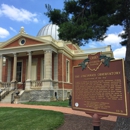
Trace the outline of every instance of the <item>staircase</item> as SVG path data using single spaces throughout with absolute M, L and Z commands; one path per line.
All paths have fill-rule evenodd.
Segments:
M 2 103 L 11 103 L 11 96 L 14 91 L 10 91 L 12 92 L 8 92 L 10 93 L 4 97 L 5 98 L 1 100 L 3 101 L 0 101 Z

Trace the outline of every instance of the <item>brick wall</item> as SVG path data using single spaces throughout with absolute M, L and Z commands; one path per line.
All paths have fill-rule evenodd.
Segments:
M 70 66 L 70 83 L 72 83 L 72 60 L 68 57 L 65 55 L 61 53 L 59 53 L 58 56 L 58 80 L 61 81 L 66 82 L 66 61 L 69 60 Z M 64 87 L 66 89 L 71 89 L 72 87 L 72 85 L 68 83 L 63 83 L 65 84 L 59 83 L 59 88 L 63 88 Z
M 74 84 L 64 83 L 64 88 L 67 89 L 72 89 L 72 85 Z
M 5 82 L 7 81 L 7 75 L 6 77 L 7 73 L 8 61 L 6 59 L 6 63 L 5 66 L 2 67 L 2 81 Z
M 84 59 L 78 60 L 80 59 L 76 60 L 73 60 L 72 63 L 73 66 L 78 66 L 79 63 L 83 62 Z
M 64 86 L 64 89 L 72 89 L 72 84 L 68 83 L 63 83 L 65 84 L 59 83 L 58 82 L 58 87 L 61 89 L 63 89 Z

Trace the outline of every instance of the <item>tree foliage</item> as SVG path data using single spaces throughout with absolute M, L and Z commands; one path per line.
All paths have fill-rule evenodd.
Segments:
M 127 33 L 127 31 L 125 30 L 127 27 L 125 26 L 126 22 L 124 19 L 128 16 L 129 16 L 128 13 L 123 14 L 125 13 L 123 12 L 128 12 L 128 8 L 125 7 L 128 6 L 129 0 L 81 0 L 65 0 L 64 3 L 64 7 L 62 10 L 56 9 L 52 9 L 50 5 L 46 5 L 47 11 L 45 14 L 49 17 L 51 22 L 58 25 L 60 27 L 59 30 L 59 35 L 60 39 L 64 40 L 68 40 L 73 42 L 74 43 L 78 43 L 78 45 L 83 45 L 87 43 L 90 39 L 98 41 L 99 40 L 103 40 L 106 36 L 105 34 L 109 26 L 111 26 L 113 24 L 118 25 L 116 24 L 124 25 L 124 26 L 125 34 L 121 35 L 123 38 L 128 36 Z

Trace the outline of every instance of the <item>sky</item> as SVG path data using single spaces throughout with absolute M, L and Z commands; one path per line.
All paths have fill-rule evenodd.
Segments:
M 52 8 L 61 9 L 63 9 L 64 4 L 64 0 L 0 0 L 0 42 L 4 42 L 8 40 L 19 33 L 21 27 L 24 27 L 25 31 L 28 35 L 35 36 L 36 36 L 39 30 L 44 26 L 50 23 L 48 17 L 43 13 L 47 12 L 46 7 L 45 9 L 45 4 L 50 4 Z M 83 47 L 80 48 L 84 49 L 95 48 L 99 47 L 103 47 L 109 45 L 111 45 L 112 50 L 115 58 L 125 58 L 126 47 L 124 47 L 119 44 L 122 40 L 118 35 L 123 32 L 123 28 L 120 26 L 112 26 L 114 25 L 110 26 L 107 32 L 105 33 L 109 36 L 103 40 L 105 41 L 94 42 L 96 41 L 90 41 L 90 43 Z

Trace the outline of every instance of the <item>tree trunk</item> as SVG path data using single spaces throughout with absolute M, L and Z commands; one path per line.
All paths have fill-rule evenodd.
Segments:
M 125 70 L 127 82 L 128 90 L 129 94 L 130 92 L 130 29 L 129 27 L 128 36 L 128 42 L 126 47 L 126 51 L 125 64 Z M 118 117 L 116 123 L 115 128 L 112 130 L 130 130 L 130 117 Z
M 130 29 L 129 27 L 128 34 L 128 42 L 126 47 L 126 51 L 125 64 L 125 70 L 127 81 L 128 87 L 128 91 L 130 94 Z

